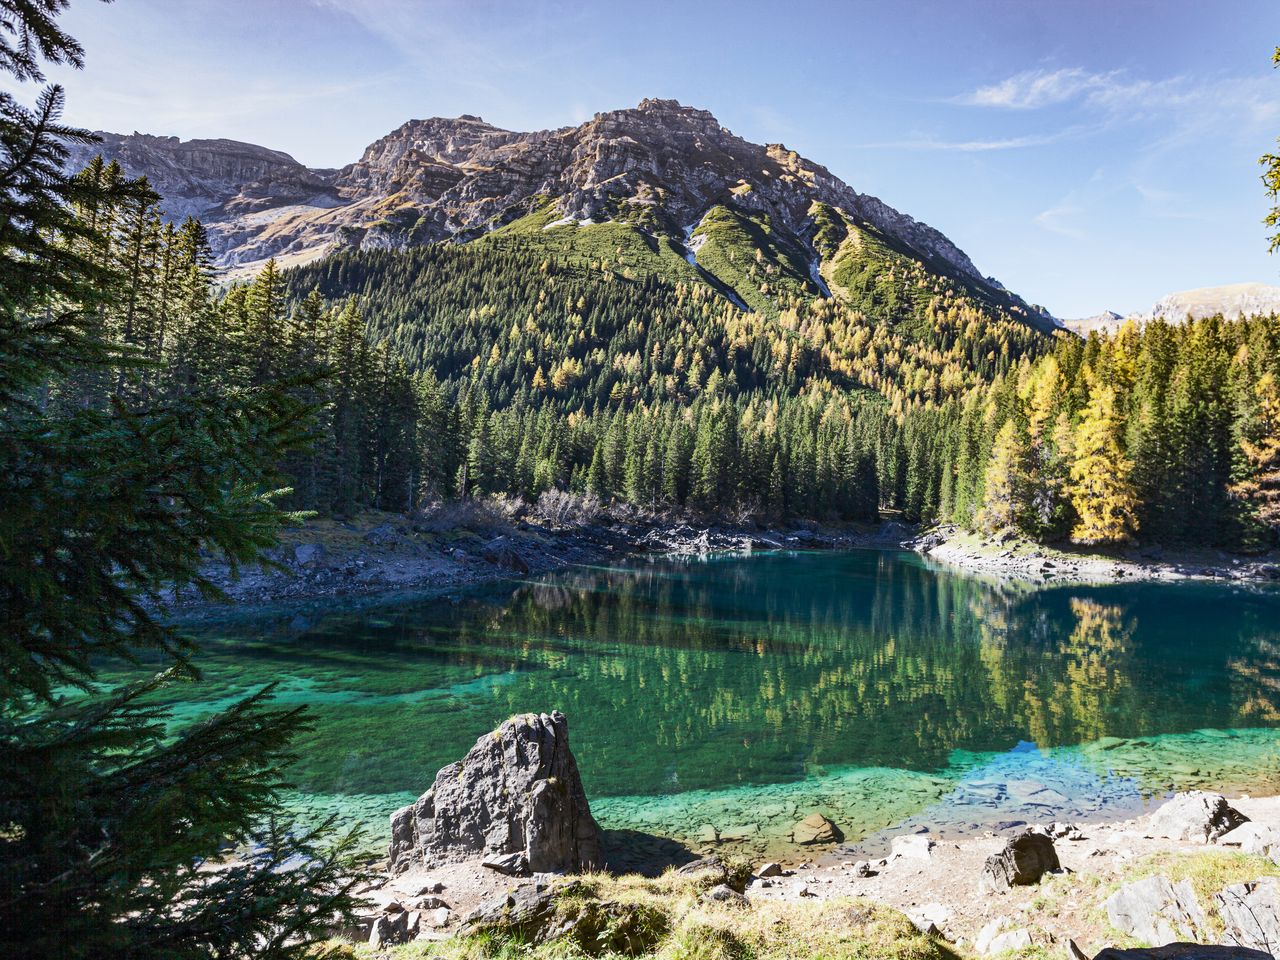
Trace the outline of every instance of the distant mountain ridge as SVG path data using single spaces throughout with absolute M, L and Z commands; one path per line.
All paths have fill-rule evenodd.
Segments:
M 207 223 L 220 266 L 248 271 L 273 256 L 286 265 L 301 264 L 338 249 L 398 249 L 440 241 L 468 241 L 549 209 L 557 216 L 542 219 L 542 227 L 620 223 L 683 247 L 695 267 L 691 245 L 711 217 L 766 241 L 789 287 L 815 297 L 830 293 L 823 273 L 850 231 L 867 231 L 936 274 L 950 277 L 981 298 L 1047 327 L 1048 317 L 979 272 L 967 254 L 937 230 L 844 183 L 827 170 L 779 144 L 755 145 L 726 130 L 711 113 L 667 100 L 644 100 L 635 108 L 599 113 L 581 126 L 525 133 L 502 130 L 474 116 L 410 121 L 368 146 L 358 160 L 338 170 L 309 169 L 284 152 L 228 140 L 180 140 L 168 136 L 102 134 L 102 144 L 78 149 L 71 162 L 81 165 L 97 152 L 119 161 L 129 175 L 146 175 L 162 195 L 170 218 L 195 214 Z
M 1129 320 L 1142 324 L 1157 318 L 1175 324 L 1191 319 L 1201 319 L 1216 315 L 1230 319 L 1245 316 L 1280 314 L 1280 286 L 1254 282 L 1193 289 L 1167 294 L 1155 303 L 1149 312 L 1124 316 L 1109 310 L 1089 318 L 1059 321 L 1063 327 L 1081 336 L 1087 336 L 1091 331 L 1112 332 Z

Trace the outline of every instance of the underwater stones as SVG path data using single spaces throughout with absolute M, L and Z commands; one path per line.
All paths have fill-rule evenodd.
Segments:
M 1027 829 L 1008 839 L 1002 851 L 987 858 L 983 870 L 983 882 L 990 889 L 1001 891 L 1017 886 L 1036 884 L 1044 873 L 1060 870 L 1060 863 L 1052 839 L 1044 833 Z
M 843 834 L 833 822 L 818 812 L 813 812 L 794 827 L 792 835 L 794 842 L 803 845 L 828 844 L 840 842 L 843 838 Z
M 1214 901 L 1225 928 L 1223 941 L 1229 944 L 1274 954 L 1280 949 L 1280 883 L 1274 878 L 1265 878 L 1255 881 L 1230 885 L 1214 896 Z
M 1222 795 L 1200 791 L 1193 791 L 1176 795 L 1167 803 L 1155 811 L 1148 819 L 1148 833 L 1154 837 L 1207 843 L 1233 830 L 1249 819 L 1231 806 Z
M 1118 930 L 1146 943 L 1159 944 L 1203 939 L 1209 928 L 1205 916 L 1188 879 L 1175 884 L 1163 876 L 1153 876 L 1125 885 L 1105 901 L 1104 905 L 1111 924 Z
M 391 816 L 390 869 L 397 873 L 418 862 L 430 864 L 483 857 L 503 864 L 523 862 L 523 869 L 535 872 L 578 872 L 602 865 L 601 834 L 591 812 L 568 740 L 567 720 L 561 712 L 514 716 L 492 733 L 481 736 L 463 760 L 440 769 L 430 790 Z

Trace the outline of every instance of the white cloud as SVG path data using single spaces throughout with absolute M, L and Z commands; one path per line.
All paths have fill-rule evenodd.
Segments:
M 899 149 L 929 151 L 971 152 L 975 153 L 1030 148 L 1054 144 L 1087 134 L 1090 130 L 1086 127 L 1073 127 L 1049 133 L 987 139 L 952 140 L 931 136 L 921 136 L 901 140 L 870 143 L 861 145 L 865 149 Z
M 1076 66 L 1052 71 L 1030 70 L 1019 73 L 997 83 L 979 88 L 958 101 L 969 105 L 1024 110 L 1035 109 L 1062 103 L 1087 95 L 1091 95 L 1110 90 L 1118 81 L 1120 75 L 1116 72 L 1101 74 L 1089 72 Z

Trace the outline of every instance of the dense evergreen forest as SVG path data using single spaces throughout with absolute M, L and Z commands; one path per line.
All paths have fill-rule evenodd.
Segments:
M 285 382 L 292 402 L 310 411 L 310 446 L 281 463 L 291 506 L 341 514 L 363 506 L 409 512 L 441 499 L 502 494 L 529 498 L 555 488 L 655 508 L 683 508 L 708 516 L 869 520 L 891 510 L 912 521 L 950 521 L 991 532 L 1009 530 L 1035 539 L 1267 547 L 1280 524 L 1280 358 L 1276 318 L 1129 326 L 1111 337 L 1048 336 L 940 284 L 925 297 L 885 300 L 874 292 L 891 282 L 918 291 L 926 281 L 889 262 L 889 279 L 866 267 L 867 285 L 857 307 L 841 298 L 794 299 L 775 316 L 743 311 L 705 284 L 631 273 L 628 266 L 520 244 L 439 245 L 403 252 L 345 253 L 284 274 L 271 263 L 254 279 L 216 294 L 207 243 L 199 223 L 167 224 L 145 183 L 126 184 L 117 166 L 97 162 L 78 176 L 91 195 L 120 193 L 126 200 L 77 204 L 77 214 L 94 232 L 81 251 L 88 262 L 124 278 L 125 294 L 97 311 L 102 330 L 146 361 L 131 372 L 78 379 L 62 401 L 101 406 L 109 396 L 143 400 L 179 397 L 195 388 L 228 392 Z

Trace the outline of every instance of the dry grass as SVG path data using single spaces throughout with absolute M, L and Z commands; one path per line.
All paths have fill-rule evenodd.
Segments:
M 701 896 L 710 882 L 706 877 L 687 877 L 670 872 L 659 878 L 590 876 L 580 879 L 574 892 L 564 897 L 559 909 L 573 912 L 588 902 L 607 902 L 641 910 L 657 919 L 656 945 L 642 956 L 660 960 L 859 960 L 873 957 L 888 960 L 946 960 L 955 956 L 945 942 L 922 935 L 904 915 L 886 907 L 851 899 L 800 902 L 762 901 L 748 907 L 705 901 Z M 385 954 L 393 960 L 529 960 L 577 960 L 585 955 L 577 945 L 566 939 L 532 946 L 493 935 L 484 937 L 459 937 L 443 942 L 416 942 L 393 948 Z M 356 947 L 353 955 L 364 960 L 378 955 L 366 947 Z

